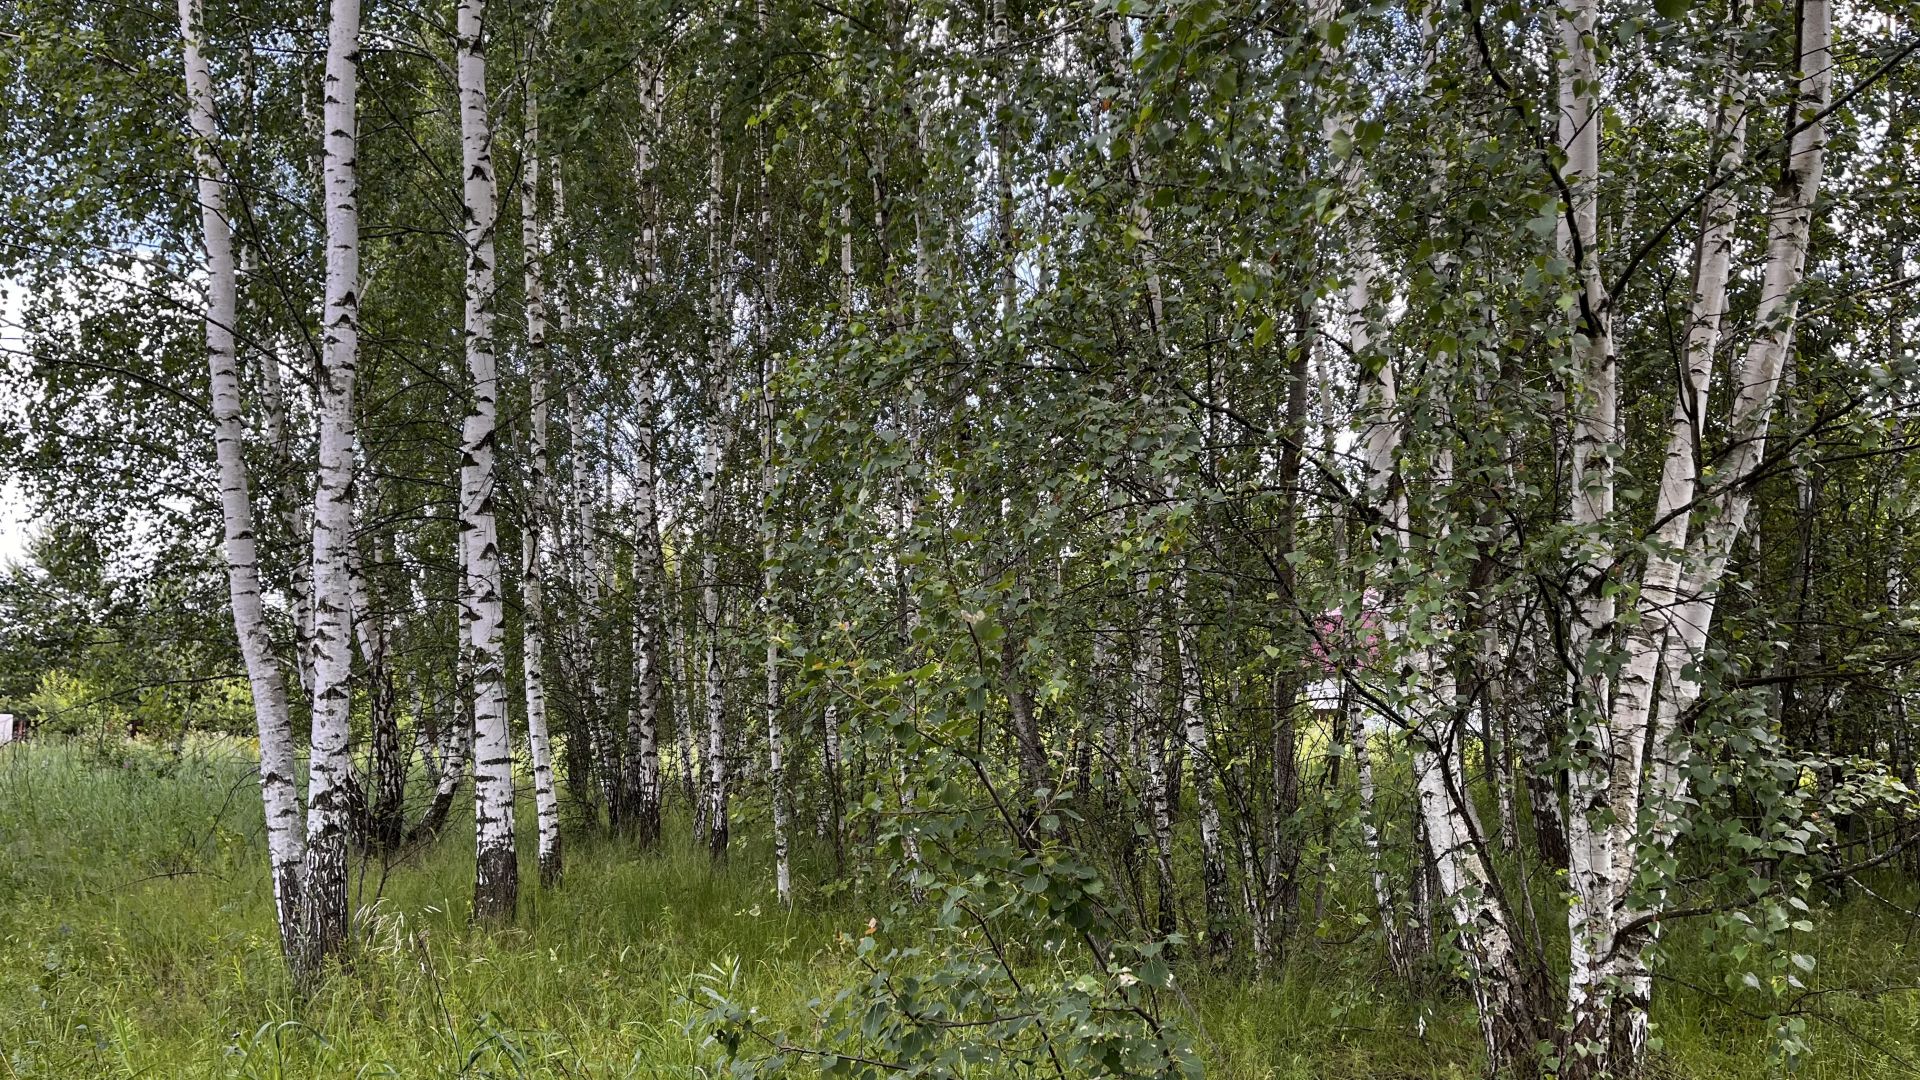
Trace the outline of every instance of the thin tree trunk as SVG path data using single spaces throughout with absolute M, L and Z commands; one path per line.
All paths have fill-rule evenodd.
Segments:
M 1172 816 L 1167 802 L 1161 739 L 1157 730 L 1140 730 L 1136 743 L 1140 749 L 1146 774 L 1148 822 L 1153 842 L 1157 904 L 1157 931 L 1163 938 L 1177 932 L 1172 855 Z M 1135 644 L 1134 671 L 1135 715 L 1146 722 L 1162 715 L 1159 707 L 1160 659 L 1161 642 L 1157 623 L 1150 618 L 1143 622 Z M 1141 601 L 1144 605 L 1150 602 L 1142 581 Z
M 326 231 L 325 308 L 322 321 L 323 345 L 319 379 L 319 446 L 313 541 L 313 706 L 308 795 L 306 864 L 303 872 L 305 941 L 310 975 L 345 944 L 348 921 L 347 852 L 352 804 L 351 721 L 353 494 L 355 439 L 354 392 L 358 347 L 358 246 L 356 118 L 360 10 L 358 0 L 334 0 L 331 9 L 323 111 L 323 165 Z
M 1354 701 L 1351 687 L 1342 679 L 1329 736 L 1344 741 L 1355 766 L 1355 784 L 1359 802 L 1361 839 L 1390 969 L 1403 979 L 1411 979 L 1412 970 L 1386 865 L 1377 809 L 1377 791 L 1364 709 Z M 1322 444 L 1327 454 L 1338 453 L 1338 437 L 1334 426 L 1333 377 L 1324 349 L 1319 351 L 1315 367 L 1323 420 Z M 1335 511 L 1332 534 L 1335 566 L 1348 566 L 1350 557 L 1344 510 Z M 1351 307 L 1357 297 L 1350 293 L 1344 300 Z M 1360 297 L 1361 306 L 1357 310 L 1364 312 L 1365 297 Z M 1349 310 L 1349 339 L 1353 329 Z
M 260 752 L 260 777 L 272 878 L 282 950 L 299 981 L 305 981 L 307 953 L 300 930 L 305 838 L 300 822 L 294 746 L 283 678 L 272 650 L 261 597 L 248 476 L 243 450 L 244 427 L 234 330 L 238 294 L 230 223 L 227 216 L 227 174 L 215 147 L 219 137 L 210 70 L 203 51 L 203 26 L 200 0 L 180 0 L 179 11 L 207 275 L 205 328 L 224 553 L 235 630 L 251 688 Z
M 1184 556 L 1179 554 L 1169 582 L 1175 644 L 1180 671 L 1181 688 L 1176 721 L 1191 768 L 1201 833 L 1203 890 L 1206 916 L 1207 954 L 1217 963 L 1232 953 L 1232 928 L 1227 866 L 1222 849 L 1220 817 L 1213 785 L 1213 761 L 1208 733 L 1197 648 L 1188 601 L 1188 574 Z M 1170 477 L 1166 486 L 1169 500 L 1177 498 L 1177 482 Z
M 700 788 L 696 756 L 698 741 L 695 719 L 697 712 L 691 699 L 691 683 L 687 661 L 687 633 L 684 619 L 671 619 L 667 626 L 669 657 L 672 666 L 675 692 L 672 696 L 678 718 L 676 748 L 684 796 L 694 819 L 695 837 L 704 839 L 704 802 L 699 796 Z M 683 561 L 681 565 L 680 584 L 684 587 L 685 571 Z
M 634 382 L 637 415 L 633 473 L 635 517 L 635 630 L 632 708 L 629 714 L 628 745 L 628 773 L 623 782 L 631 807 L 629 825 L 642 849 L 656 845 L 660 837 L 661 786 L 658 745 L 665 655 L 663 636 L 664 559 L 660 541 L 655 472 L 655 374 L 650 354 L 642 363 Z M 638 79 L 643 109 L 642 129 L 635 148 L 635 171 L 643 202 L 642 241 L 638 257 L 642 292 L 650 292 L 659 282 L 656 243 L 657 192 L 653 175 L 655 148 L 665 87 L 659 70 L 644 66 Z
M 1265 947 L 1258 959 L 1265 961 L 1265 951 L 1283 952 L 1298 911 L 1300 850 L 1293 820 L 1301 804 L 1296 715 L 1301 679 L 1297 669 L 1274 673 L 1270 757 L 1270 791 L 1272 803 L 1267 816 L 1267 864 L 1264 869 Z M 1304 614 L 1292 557 L 1297 545 L 1301 452 L 1307 438 L 1308 383 L 1318 335 L 1312 312 L 1304 302 L 1295 309 L 1300 332 L 1290 361 L 1284 411 L 1286 437 L 1281 446 L 1276 481 L 1283 500 L 1275 541 L 1280 602 Z
M 1386 653 L 1393 663 L 1405 661 L 1403 707 L 1410 713 L 1414 768 L 1424 855 L 1432 860 L 1442 902 L 1453 921 L 1468 961 L 1485 1044 L 1494 1069 L 1528 1063 L 1533 1053 L 1537 1024 L 1530 982 L 1522 971 L 1506 916 L 1493 891 L 1494 878 L 1483 861 L 1463 805 L 1464 791 L 1454 752 L 1459 743 L 1450 726 L 1456 702 L 1451 671 L 1443 655 L 1405 640 L 1404 616 L 1389 599 L 1385 630 Z M 1412 539 L 1405 485 L 1397 477 L 1402 437 L 1395 367 L 1391 357 L 1379 355 L 1371 340 L 1372 285 L 1376 275 L 1377 254 L 1363 214 L 1350 213 L 1344 305 L 1349 349 L 1362 363 L 1360 415 L 1366 492 L 1376 516 L 1374 543 L 1387 561 L 1405 560 Z M 1339 161 L 1340 181 L 1347 199 L 1358 204 L 1368 186 L 1365 165 L 1354 144 L 1354 119 L 1337 108 L 1327 110 L 1322 136 Z M 1316 0 L 1314 20 L 1329 27 L 1340 14 L 1331 0 Z
M 564 529 L 556 528 L 555 542 L 562 550 L 573 609 L 563 638 L 566 675 L 576 705 L 567 734 L 565 767 L 569 796 L 587 820 L 597 822 L 600 803 L 606 802 L 620 773 L 608 771 L 610 729 L 607 721 L 604 670 L 597 648 L 604 578 L 594 489 L 595 463 L 594 440 L 582 390 L 593 374 L 591 355 L 576 349 L 561 355 L 571 359 L 563 402 L 565 426 L 569 434 L 570 481 L 564 486 L 569 517 Z M 576 322 L 564 281 L 549 294 L 564 349 L 573 343 Z M 549 178 L 552 195 L 552 222 L 564 230 L 568 223 L 565 172 L 556 159 Z M 608 805 L 609 815 L 617 818 L 620 807 Z
M 1617 377 L 1598 248 L 1596 191 L 1600 172 L 1596 0 L 1571 0 L 1557 17 L 1561 46 L 1560 137 L 1571 200 L 1562 213 L 1562 246 L 1582 284 L 1575 309 L 1574 348 L 1576 379 L 1567 396 L 1573 426 L 1571 523 L 1574 529 L 1575 607 L 1567 627 L 1575 690 L 1570 713 L 1572 743 L 1568 776 L 1569 883 L 1576 901 L 1568 905 L 1569 955 L 1568 1007 L 1572 1023 L 1568 1046 L 1584 1046 L 1605 1035 L 1595 1025 L 1604 1023 L 1606 990 L 1601 960 L 1611 938 L 1616 833 L 1609 827 L 1611 778 L 1622 769 L 1621 754 L 1637 758 L 1637 747 L 1616 744 L 1605 715 L 1612 688 L 1603 657 L 1613 646 L 1614 595 L 1600 581 L 1613 556 L 1604 532 L 1614 513 L 1612 449 L 1617 443 Z
M 842 779 L 844 766 L 836 705 L 829 699 L 822 713 L 822 721 L 824 778 L 827 790 L 826 805 L 829 814 L 828 821 L 836 871 L 845 871 L 845 827 L 844 784 Z
M 1014 630 L 1013 619 L 1009 618 L 1002 637 L 1001 670 L 1009 705 L 1009 723 L 1014 740 L 1018 768 L 1019 806 L 1022 828 L 1031 830 L 1041 802 L 1041 791 L 1049 782 L 1045 748 L 1041 742 L 1033 698 L 1027 683 L 1024 661 L 1025 638 Z
M 634 467 L 636 628 L 634 658 L 634 700 L 629 727 L 630 761 L 627 782 L 633 802 L 631 827 L 641 848 L 652 847 L 660 838 L 660 809 L 659 722 L 663 701 L 662 674 L 666 659 L 662 629 L 663 556 L 660 544 L 654 472 L 654 411 L 652 373 L 649 369 L 635 383 L 640 412 Z
M 529 503 L 523 528 L 523 678 L 529 746 L 533 767 L 539 881 L 544 887 L 559 884 L 563 869 L 558 800 L 555 785 L 547 703 L 545 658 L 548 639 L 545 596 L 546 534 L 550 519 L 550 354 L 545 293 L 546 240 L 540 208 L 541 170 L 538 99 L 530 85 L 525 91 L 519 189 L 530 404 Z
M 732 381 L 728 372 L 731 294 L 726 263 L 731 255 L 731 243 L 724 234 L 723 215 L 724 150 L 719 134 L 719 103 L 716 99 L 710 108 L 710 163 L 708 201 L 710 293 L 708 335 L 715 387 L 716 418 L 702 447 L 699 465 L 704 542 L 701 559 L 702 581 L 702 609 L 707 648 L 704 674 L 707 752 L 704 760 L 707 843 L 714 861 L 725 861 L 728 848 L 728 776 L 717 556 L 719 516 L 719 474 L 731 436 Z
M 516 905 L 518 884 L 514 824 L 512 749 L 508 723 L 502 641 L 503 606 L 495 508 L 495 451 L 498 381 L 494 345 L 496 195 L 482 30 L 487 0 L 459 0 L 456 19 L 465 219 L 466 273 L 465 343 L 472 398 L 463 433 L 461 534 L 468 558 L 466 595 L 474 673 L 474 746 L 476 865 L 473 914 L 478 922 L 510 920 Z
M 369 813 L 368 832 L 370 843 L 378 852 L 392 852 L 398 849 L 404 833 L 405 794 L 410 757 L 403 750 L 398 722 L 396 685 L 391 668 L 391 647 L 383 634 L 375 643 L 375 657 L 367 666 L 369 724 L 373 738 L 372 764 L 374 794 Z
M 289 593 L 297 675 L 304 693 L 312 697 L 313 634 L 311 535 L 310 515 L 297 494 L 301 489 L 290 483 L 275 501 L 287 540 L 299 552 L 298 560 L 289 577 Z M 273 448 L 275 463 L 282 477 L 289 481 L 295 476 L 295 459 L 292 451 L 281 367 L 275 349 L 270 345 L 260 349 L 260 408 L 263 431 L 269 446 Z
M 387 616 L 375 610 L 359 547 L 354 546 L 349 567 L 352 607 L 351 621 L 366 672 L 368 723 L 373 739 L 372 762 L 373 795 L 366 809 L 365 840 L 376 850 L 389 853 L 397 849 L 403 836 L 407 759 L 401 750 L 393 673 L 391 669 L 392 635 Z
M 774 405 L 769 373 L 763 373 L 762 402 L 761 524 L 763 572 L 760 604 L 766 639 L 764 708 L 768 743 L 769 780 L 778 899 L 783 906 L 792 906 L 792 895 L 789 856 L 789 796 L 784 769 L 780 718 L 779 623 L 774 597 L 775 593 L 776 526 L 773 519 L 775 491 L 774 468 Z

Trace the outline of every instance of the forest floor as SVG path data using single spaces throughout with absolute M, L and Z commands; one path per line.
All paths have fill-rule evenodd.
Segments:
M 750 841 L 719 871 L 683 840 L 654 855 L 634 855 L 614 839 L 575 839 L 563 887 L 525 890 L 517 926 L 483 934 L 466 926 L 473 861 L 458 832 L 394 868 L 365 867 L 356 884 L 362 913 L 354 962 L 305 1004 L 290 997 L 276 945 L 254 783 L 239 745 L 197 747 L 183 756 L 150 747 L 49 742 L 0 748 L 0 1077 L 501 1077 L 638 1078 L 724 1075 L 717 1053 L 691 1024 L 712 985 L 776 1018 L 801 1019 L 808 1002 L 854 979 L 853 946 L 870 914 L 853 892 L 828 887 L 825 862 L 801 861 L 801 901 L 791 913 L 773 903 L 768 854 Z M 1458 992 L 1417 999 L 1402 994 L 1364 941 L 1301 947 L 1279 981 L 1182 977 L 1186 1000 L 1169 1006 L 1192 1033 L 1210 1076 L 1241 1078 L 1466 1078 L 1478 1075 L 1472 1014 Z M 1816 1050 L 1793 1075 L 1853 1080 L 1920 1075 L 1920 926 L 1886 906 L 1862 898 L 1827 914 L 1809 947 L 1819 959 L 1816 992 L 1797 1004 Z M 1662 1076 L 1737 1080 L 1770 1075 L 1771 1021 L 1731 999 L 1717 952 L 1678 934 L 1656 999 Z

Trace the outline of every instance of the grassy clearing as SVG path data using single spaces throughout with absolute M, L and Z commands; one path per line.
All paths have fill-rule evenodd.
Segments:
M 357 956 L 316 999 L 299 1005 L 289 996 L 275 945 L 255 789 L 239 745 L 195 743 L 187 753 L 48 743 L 0 750 L 0 1077 L 503 1077 L 632 1078 L 722 1075 L 715 1056 L 687 1026 L 701 980 L 716 979 L 769 1015 L 804 1024 L 806 1003 L 850 978 L 851 943 L 871 912 L 854 892 L 826 890 L 828 867 L 802 861 L 802 901 L 789 913 L 772 904 L 768 854 L 749 839 L 729 869 L 716 871 L 689 845 L 638 857 L 611 839 L 573 839 L 564 888 L 530 892 L 517 927 L 483 934 L 465 925 L 472 860 L 459 827 L 434 848 L 394 868 L 362 867 Z M 1186 979 L 1185 1014 L 1212 1075 L 1239 1078 L 1437 1078 L 1477 1076 L 1471 1013 L 1457 993 L 1411 1000 L 1383 974 L 1366 941 L 1301 948 L 1283 980 Z M 1729 1000 L 1715 953 L 1682 936 L 1658 995 L 1664 1070 L 1672 1076 L 1735 1079 L 1767 1075 L 1768 1022 Z M 1852 1080 L 1915 1075 L 1904 1062 L 1920 1061 L 1920 993 L 1893 990 L 1870 997 L 1833 991 L 1806 1000 L 1819 1053 L 1798 1075 Z M 1863 897 L 1826 919 L 1815 943 L 1820 987 L 1887 988 L 1920 984 L 1920 938 L 1911 919 Z

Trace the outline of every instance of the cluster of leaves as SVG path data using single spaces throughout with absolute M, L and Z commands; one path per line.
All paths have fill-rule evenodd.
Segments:
M 1023 806 L 983 746 L 987 674 L 962 650 L 905 673 L 858 661 L 819 664 L 814 671 L 866 713 L 865 736 L 875 754 L 895 754 L 898 805 L 869 792 L 860 812 L 872 820 L 883 860 L 900 879 L 886 913 L 872 918 L 857 939 L 842 935 L 864 979 L 812 1004 L 813 1026 L 797 1033 L 777 1028 L 731 1000 L 719 979 L 702 987 L 710 1005 L 695 1023 L 709 1030 L 738 1077 L 774 1075 L 791 1066 L 821 1069 L 826 1075 L 948 1077 L 982 1074 L 1126 1077 L 1199 1076 L 1199 1063 L 1182 1030 L 1161 1012 L 1174 983 L 1168 956 L 1180 937 L 1144 941 L 1130 935 L 1099 872 L 1078 855 L 1069 835 L 1080 822 L 1068 793 L 1045 791 L 1040 806 Z M 981 645 L 997 639 L 998 627 L 975 624 Z

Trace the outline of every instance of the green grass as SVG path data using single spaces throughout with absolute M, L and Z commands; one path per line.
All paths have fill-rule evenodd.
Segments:
M 361 866 L 354 960 L 308 1002 L 291 997 L 276 947 L 255 788 L 240 744 L 192 743 L 183 755 L 142 747 L 102 754 L 98 747 L 51 742 L 0 749 L 0 1077 L 683 1077 L 724 1075 L 716 1055 L 688 1025 L 701 979 L 730 982 L 732 996 L 804 1031 L 806 1003 L 850 978 L 852 943 L 872 912 L 854 892 L 826 890 L 827 866 L 803 858 L 800 902 L 790 914 L 773 903 L 769 855 L 748 826 L 732 867 L 717 871 L 683 839 L 657 854 L 639 856 L 614 839 L 570 837 L 567 881 L 557 890 L 529 889 L 517 925 L 488 933 L 466 926 L 472 855 L 458 822 L 434 848 L 396 867 Z M 1468 1078 L 1478 1073 L 1471 1011 L 1457 992 L 1413 1000 L 1387 977 L 1366 938 L 1300 946 L 1281 981 L 1182 977 L 1186 1001 L 1175 1004 L 1214 1076 L 1257 1078 Z M 1768 1023 L 1729 1001 L 1715 955 L 1675 939 L 1670 975 L 1710 993 L 1667 982 L 1656 990 L 1666 1075 L 1734 1080 L 1767 1075 Z M 1920 1060 L 1920 994 L 1896 990 L 1873 997 L 1828 993 L 1809 1001 L 1831 1017 L 1810 1023 L 1819 1052 L 1799 1073 L 1816 1079 L 1911 1076 L 1899 1059 Z M 1890 987 L 1920 983 L 1920 941 L 1909 919 L 1863 899 L 1821 921 L 1817 986 Z

